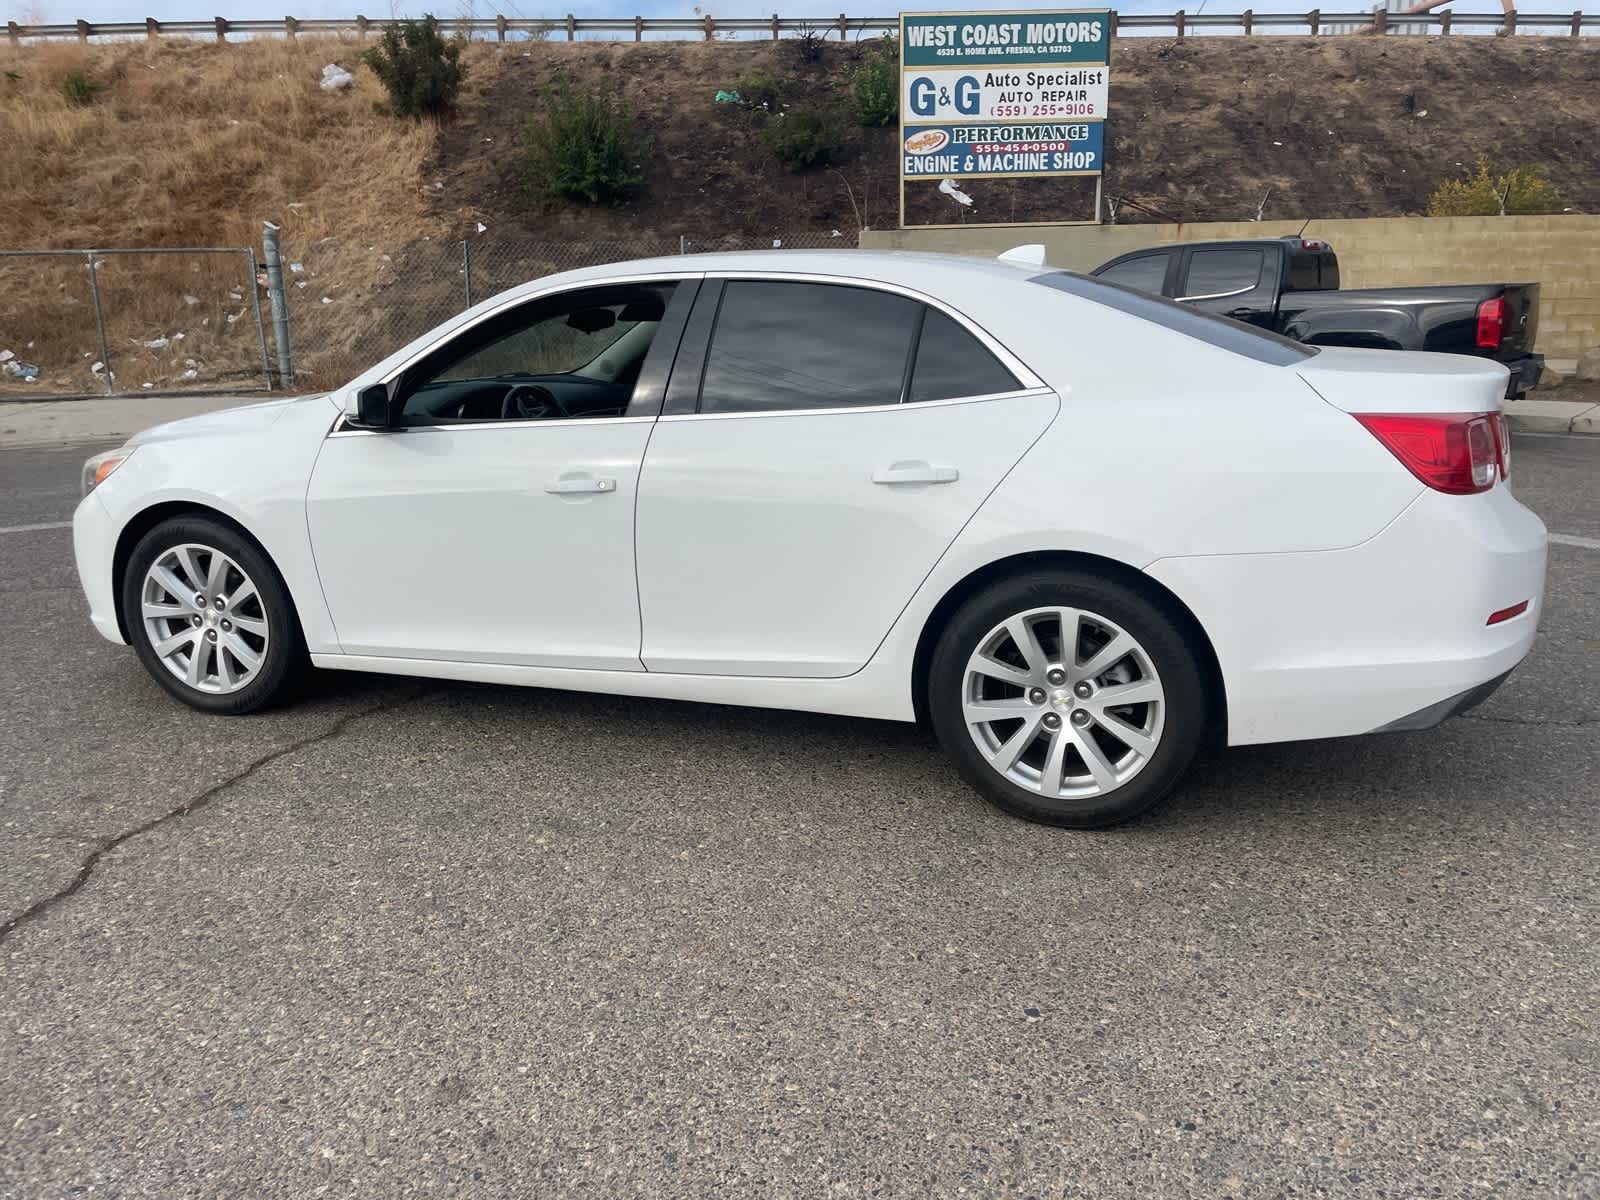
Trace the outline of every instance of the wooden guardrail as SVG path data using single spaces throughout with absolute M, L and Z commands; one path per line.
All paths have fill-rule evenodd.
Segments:
M 1568 14 L 1475 14 L 1440 11 L 1417 14 L 1364 11 L 1354 12 L 1256 13 L 1249 9 L 1234 13 L 1178 11 L 1168 14 L 1112 14 L 1113 33 L 1139 31 L 1183 37 L 1191 33 L 1250 35 L 1257 31 L 1286 30 L 1317 36 L 1336 28 L 1341 32 L 1361 31 L 1394 32 L 1416 29 L 1447 36 L 1454 28 L 1492 29 L 1505 34 L 1524 32 L 1563 32 L 1575 38 L 1600 29 L 1600 14 L 1577 10 Z M 648 33 L 678 40 L 761 37 L 780 38 L 786 34 L 848 37 L 897 31 L 897 16 L 785 18 L 745 18 L 577 17 L 569 13 L 564 17 L 537 19 L 497 17 L 446 19 L 440 25 L 474 39 L 506 41 L 529 38 L 628 37 L 640 42 Z M 69 24 L 7 24 L 8 39 L 14 46 L 30 40 L 75 40 L 213 36 L 221 43 L 229 38 L 353 33 L 360 37 L 391 22 L 359 16 L 335 19 L 295 18 L 239 20 L 217 17 L 210 20 L 101 22 L 78 20 Z

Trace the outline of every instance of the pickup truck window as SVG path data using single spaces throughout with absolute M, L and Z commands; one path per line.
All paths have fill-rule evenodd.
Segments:
M 1262 363 L 1281 366 L 1296 364 L 1318 353 L 1317 349 L 1268 331 L 1107 281 L 1104 276 L 1088 277 L 1064 271 L 1054 271 L 1032 277 L 1031 281 L 1151 322 L 1173 331 Z
M 1170 250 L 1136 256 L 1115 264 L 1097 273 L 1097 277 L 1118 284 L 1155 295 L 1162 295 L 1171 255 Z
M 1193 251 L 1188 260 L 1187 278 L 1181 289 L 1184 298 L 1200 298 L 1240 293 L 1255 288 L 1261 277 L 1264 256 L 1262 250 L 1255 248 L 1225 248 Z

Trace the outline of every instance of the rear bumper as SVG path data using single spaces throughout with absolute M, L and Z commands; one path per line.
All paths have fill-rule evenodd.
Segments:
M 1451 717 L 1460 715 L 1480 705 L 1502 685 L 1512 672 L 1508 670 L 1499 676 L 1381 727 L 1373 732 L 1396 732 L 1425 730 L 1435 727 Z
M 1487 695 L 1483 685 L 1496 684 L 1530 652 L 1542 606 L 1546 560 L 1545 526 L 1501 485 L 1480 496 L 1449 496 L 1426 490 L 1382 532 L 1356 547 L 1328 552 L 1205 556 L 1160 560 L 1147 570 L 1189 605 L 1214 645 L 1226 689 L 1230 745 L 1342 736 L 1434 723 Z M 1527 600 L 1528 611 L 1493 626 L 1485 624 L 1490 614 Z
M 1504 363 L 1511 373 L 1507 383 L 1506 398 L 1513 398 L 1532 389 L 1537 385 L 1544 368 L 1545 355 L 1534 353 Z

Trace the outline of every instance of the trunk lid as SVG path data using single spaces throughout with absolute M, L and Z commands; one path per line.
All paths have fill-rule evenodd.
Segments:
M 1461 413 L 1500 412 L 1509 374 L 1506 367 L 1490 359 L 1434 353 L 1326 347 L 1294 368 L 1324 401 L 1348 413 Z

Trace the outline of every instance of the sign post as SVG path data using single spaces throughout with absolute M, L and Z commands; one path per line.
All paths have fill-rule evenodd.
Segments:
M 1110 15 L 1109 9 L 1004 12 L 900 13 L 900 227 L 905 228 L 906 182 L 915 180 L 1095 176 L 1094 224 L 1100 220 L 1109 81 Z

